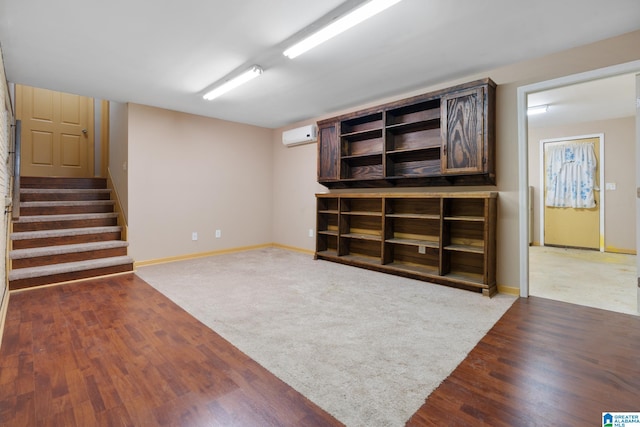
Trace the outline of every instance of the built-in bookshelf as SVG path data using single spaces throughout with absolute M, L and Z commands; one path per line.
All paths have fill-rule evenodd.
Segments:
M 322 259 L 480 292 L 489 297 L 496 292 L 496 238 L 497 192 L 465 192 L 461 193 L 359 193 L 317 194 L 317 240 L 315 258 Z
M 489 78 L 469 83 L 325 120 L 318 123 L 319 134 L 318 155 L 318 182 L 330 188 L 484 184 L 495 184 L 494 148 L 495 106 L 495 84 Z

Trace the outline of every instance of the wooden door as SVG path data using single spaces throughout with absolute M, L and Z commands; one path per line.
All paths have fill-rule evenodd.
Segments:
M 596 206 L 592 208 L 560 208 L 544 206 L 544 245 L 593 249 L 600 250 L 600 191 L 595 190 L 594 195 Z M 599 188 L 600 163 L 599 152 L 600 137 L 569 140 L 571 143 L 594 144 L 594 148 L 597 164 L 595 175 L 596 179 L 596 188 Z M 548 163 L 548 158 L 545 149 L 543 176 Z M 548 142 L 544 145 L 557 143 L 563 143 L 559 142 Z M 546 179 L 544 191 L 546 197 Z
M 339 179 L 339 170 L 338 166 L 340 150 L 337 133 L 338 123 L 335 122 L 323 123 L 319 125 L 318 156 L 318 182 L 330 181 Z
M 443 96 L 441 102 L 441 126 L 443 145 L 441 159 L 441 172 L 445 175 L 451 175 L 480 173 L 484 172 L 484 87 L 465 90 Z
M 21 175 L 26 176 L 87 177 L 92 177 L 94 172 L 94 124 L 93 99 L 71 94 L 19 85 L 16 85 L 16 116 L 22 123 Z

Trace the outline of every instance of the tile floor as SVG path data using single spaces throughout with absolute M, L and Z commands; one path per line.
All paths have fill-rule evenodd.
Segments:
M 636 256 L 585 250 L 534 246 L 529 248 L 530 266 L 530 295 L 541 297 L 629 314 L 638 314 L 638 288 L 636 284 Z

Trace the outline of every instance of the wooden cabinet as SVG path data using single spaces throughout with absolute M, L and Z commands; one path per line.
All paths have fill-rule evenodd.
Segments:
M 489 78 L 433 93 L 429 93 L 319 122 L 318 167 L 318 182 L 330 188 L 407 186 L 495 184 L 494 140 L 495 102 L 495 85 Z
M 491 296 L 497 291 L 495 276 L 496 272 L 496 239 L 497 193 L 493 192 L 459 193 L 368 193 L 317 194 L 317 231 L 316 258 L 327 260 L 475 291 Z

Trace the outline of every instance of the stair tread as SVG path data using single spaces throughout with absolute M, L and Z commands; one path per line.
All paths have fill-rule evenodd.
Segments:
M 38 222 L 61 221 L 83 220 L 94 219 L 115 218 L 119 215 L 114 212 L 108 212 L 106 213 L 97 213 L 75 214 L 44 215 L 34 215 L 22 216 L 17 220 L 13 223 L 31 223 Z
M 104 233 L 115 232 L 122 232 L 122 226 L 104 226 L 102 227 L 91 227 L 77 228 L 63 229 L 43 230 L 33 231 L 17 232 L 11 233 L 10 238 L 12 240 L 22 240 L 43 238 L 58 237 Z
M 20 207 L 44 207 L 67 206 L 76 206 L 99 205 L 114 205 L 116 201 L 110 200 L 77 200 L 75 201 L 38 201 L 20 202 Z
M 80 271 L 96 269 L 126 264 L 132 264 L 134 259 L 129 256 L 120 256 L 84 261 L 80 261 L 42 266 L 16 269 L 9 271 L 9 281 L 33 278 Z
M 108 189 L 78 188 L 25 188 L 20 190 L 21 193 L 30 194 L 50 194 L 63 193 L 67 194 L 82 193 L 110 193 L 112 190 Z
M 124 247 L 128 247 L 128 242 L 120 240 L 112 240 L 110 241 L 75 244 L 54 246 L 48 246 L 35 248 L 11 250 L 9 253 L 9 258 L 13 260 L 24 259 L 46 256 L 50 256 L 91 251 Z

